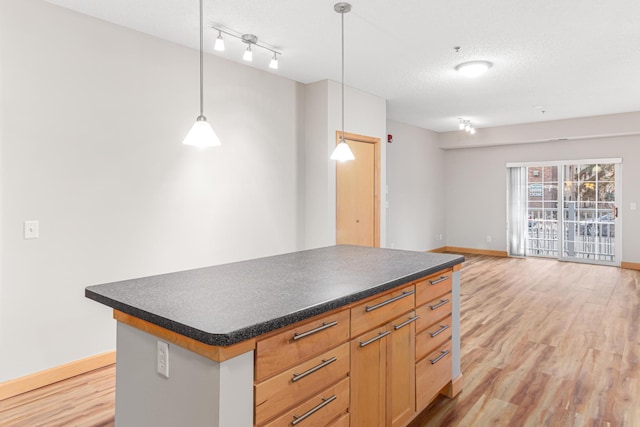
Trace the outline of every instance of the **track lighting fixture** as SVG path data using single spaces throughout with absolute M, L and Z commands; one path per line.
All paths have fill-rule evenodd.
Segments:
M 236 32 L 227 28 L 225 29 L 215 26 L 211 26 L 214 30 L 218 31 L 218 36 L 215 43 L 214 48 L 217 51 L 224 51 L 225 49 L 224 41 L 222 37 L 223 33 L 231 37 L 238 39 L 247 45 L 242 57 L 244 61 L 251 62 L 253 61 L 253 46 L 267 50 L 273 54 L 269 64 L 269 68 L 277 70 L 279 67 L 278 55 L 282 55 L 282 52 L 276 50 L 262 43 L 258 43 L 258 36 L 251 34 L 244 34 L 240 35 Z
M 476 130 L 475 129 L 470 121 L 471 120 L 467 120 L 460 118 L 458 118 L 459 122 L 459 128 L 460 130 L 464 130 L 469 133 L 471 134 L 475 134 Z

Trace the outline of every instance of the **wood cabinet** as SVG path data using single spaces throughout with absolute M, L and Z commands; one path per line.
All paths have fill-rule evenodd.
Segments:
M 352 333 L 361 331 L 367 325 L 385 324 L 355 337 L 351 343 L 351 426 L 402 426 L 414 417 L 415 409 L 415 373 L 413 368 L 415 361 L 415 322 L 417 318 L 413 310 L 415 289 L 413 285 L 384 295 L 357 306 L 351 310 L 352 322 Z M 398 313 L 404 313 L 400 317 L 394 318 Z
M 452 379 L 452 345 L 451 341 L 453 326 L 452 308 L 453 304 L 452 281 L 452 275 L 450 271 L 443 271 L 422 280 L 416 284 L 416 312 L 419 318 L 416 324 L 415 370 L 416 392 L 416 411 L 421 413 L 428 405 Z
M 254 395 L 255 399 L 254 425 L 259 427 L 292 426 L 373 427 L 403 427 L 410 423 L 438 394 L 452 379 L 452 332 L 454 328 L 453 306 L 452 269 L 447 269 L 399 288 L 375 296 L 361 302 L 265 336 L 256 343 Z
M 254 403 L 254 425 L 268 427 L 296 425 L 300 423 L 304 426 L 326 426 L 343 418 L 349 406 L 349 382 L 350 354 L 348 341 L 350 333 L 350 318 L 348 310 L 341 310 L 299 324 L 295 324 L 277 333 L 265 337 L 257 342 L 255 360 Z

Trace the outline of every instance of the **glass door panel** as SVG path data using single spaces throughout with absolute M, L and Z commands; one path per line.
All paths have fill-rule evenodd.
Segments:
M 572 164 L 563 166 L 564 182 L 562 196 L 562 224 L 561 243 L 562 251 L 560 258 L 564 260 L 612 264 L 617 262 L 615 237 L 616 205 L 615 186 L 616 164 Z
M 526 254 L 530 256 L 558 257 L 558 166 L 537 166 L 527 168 L 528 187 L 527 206 L 528 218 L 527 249 Z

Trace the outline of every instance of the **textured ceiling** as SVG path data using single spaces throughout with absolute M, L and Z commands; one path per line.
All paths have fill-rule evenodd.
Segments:
M 345 15 L 345 84 L 387 99 L 387 114 L 389 118 L 440 132 L 457 129 L 457 117 L 469 118 L 477 128 L 635 111 L 640 111 L 640 0 L 486 0 L 482 1 L 464 0 L 431 1 L 419 0 L 352 0 L 353 11 Z M 205 0 L 205 25 L 218 24 L 235 32 L 256 34 L 260 40 L 282 51 L 278 74 L 306 84 L 325 79 L 340 80 L 340 15 L 333 11 L 334 1 L 301 0 Z M 198 0 L 47 0 L 52 3 L 142 32 L 198 49 Z M 205 32 L 205 51 L 241 63 L 242 43 L 227 37 L 227 51 L 220 53 L 212 49 L 217 32 L 210 29 Z M 484 76 L 472 80 L 459 75 L 453 68 L 459 63 L 479 59 L 491 61 L 494 65 Z M 268 71 L 269 53 L 255 48 L 253 66 Z M 457 54 L 453 46 L 462 47 Z

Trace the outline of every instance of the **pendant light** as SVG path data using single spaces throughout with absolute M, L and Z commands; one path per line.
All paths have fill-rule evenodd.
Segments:
M 339 143 L 334 150 L 330 158 L 333 160 L 342 161 L 354 160 L 355 158 L 349 146 L 344 139 L 344 114 L 345 116 L 344 107 L 344 14 L 349 12 L 352 6 L 348 3 L 342 2 L 334 5 L 334 10 L 341 15 L 342 43 L 342 65 L 341 69 L 342 73 L 341 78 L 342 112 L 342 125 L 340 142 Z
M 203 148 L 222 145 L 220 141 L 209 123 L 203 113 L 203 0 L 199 0 L 199 4 L 200 8 L 199 12 L 200 16 L 200 113 L 191 129 L 183 141 L 183 144 Z

